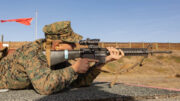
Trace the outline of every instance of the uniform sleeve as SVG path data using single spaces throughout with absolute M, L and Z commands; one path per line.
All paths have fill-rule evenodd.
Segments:
M 38 93 L 43 94 L 50 94 L 58 92 L 67 87 L 76 79 L 77 79 L 77 75 L 78 76 L 71 67 L 67 67 L 62 69 L 56 70 L 51 70 L 48 65 L 46 59 L 45 55 L 43 53 L 39 52 L 40 53 L 35 53 L 33 51 L 28 53 L 30 54 L 25 58 L 29 61 L 25 61 L 27 62 L 26 65 L 25 64 L 27 74 L 34 88 Z
M 97 69 L 95 68 L 98 66 L 103 66 L 101 65 L 93 65 L 88 71 L 88 72 L 84 74 L 80 74 L 76 80 L 71 84 L 71 87 L 79 87 L 86 86 L 90 86 L 95 78 L 100 74 L 100 71 Z

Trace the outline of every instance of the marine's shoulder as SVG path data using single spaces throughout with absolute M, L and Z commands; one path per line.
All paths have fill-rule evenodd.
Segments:
M 26 46 L 30 46 L 32 47 L 35 46 L 33 47 L 42 46 L 45 41 L 45 39 L 40 39 L 36 40 L 25 45 Z
M 41 47 L 45 41 L 44 39 L 39 39 L 37 40 L 36 40 L 27 44 L 24 45 L 20 48 L 34 48 Z
M 35 44 L 42 44 L 47 40 L 43 39 L 39 39 L 37 40 L 36 40 L 32 43 Z
M 26 53 L 26 51 L 32 51 L 41 50 L 41 49 L 43 45 L 44 39 L 38 39 L 40 40 L 36 40 L 32 42 L 22 45 L 20 48 L 16 49 L 15 53 L 20 53 L 18 52 L 22 53 Z

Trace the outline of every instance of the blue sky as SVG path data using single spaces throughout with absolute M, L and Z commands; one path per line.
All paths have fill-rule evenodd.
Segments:
M 180 0 L 1 0 L 0 13 L 0 20 L 12 19 L 21 18 L 27 18 L 31 17 L 35 18 L 35 12 L 37 8 L 38 14 L 38 38 L 44 38 L 44 34 L 42 31 L 43 26 L 58 21 L 71 20 L 71 25 L 74 31 L 75 32 L 84 36 L 84 39 L 88 38 L 99 38 L 103 41 L 108 42 L 180 42 Z M 0 23 L 0 34 L 4 36 L 4 41 L 31 41 L 35 40 L 35 20 L 34 18 L 30 26 L 26 26 L 15 22 Z

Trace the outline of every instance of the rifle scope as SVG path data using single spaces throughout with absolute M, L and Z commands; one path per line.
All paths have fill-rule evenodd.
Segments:
M 79 43 L 81 45 L 98 45 L 98 44 L 100 41 L 100 39 L 91 39 L 87 38 L 86 40 L 80 40 Z

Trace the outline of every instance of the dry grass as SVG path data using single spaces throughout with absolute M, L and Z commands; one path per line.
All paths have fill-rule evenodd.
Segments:
M 171 59 L 177 63 L 180 63 L 180 56 L 171 56 L 170 59 Z
M 145 60 L 142 67 L 138 66 L 131 70 L 125 73 L 119 75 L 116 82 L 122 83 L 126 83 L 143 85 L 160 87 L 171 88 L 175 88 L 180 89 L 180 51 L 173 51 L 173 54 L 163 54 L 150 56 L 146 59 Z M 115 72 L 127 69 L 133 65 L 134 64 L 138 62 L 143 58 L 141 57 L 135 57 L 131 56 L 133 57 L 125 57 L 120 60 L 115 61 L 117 62 L 112 62 L 104 66 L 103 69 L 108 69 L 109 71 L 113 71 Z M 112 82 L 115 77 L 114 75 L 106 73 L 101 73 L 101 75 L 97 77 L 98 78 L 94 81 L 105 82 Z
M 163 56 L 157 56 L 156 58 L 160 60 L 165 59 L 165 57 Z
M 172 54 L 162 54 L 151 56 L 150 56 L 144 60 L 142 68 L 141 68 L 138 66 L 135 67 L 134 70 L 131 71 L 131 73 L 136 74 L 136 73 L 149 74 L 168 74 L 166 75 L 174 73 L 172 72 L 180 73 L 180 52 L 178 51 L 176 51 Z M 128 56 L 114 62 L 109 63 L 104 66 L 103 68 L 110 71 L 115 72 L 127 69 L 134 65 L 135 64 L 140 62 L 143 57 L 129 56 Z M 140 68 L 141 69 L 136 69 L 136 68 Z

